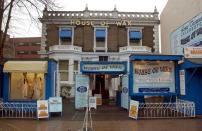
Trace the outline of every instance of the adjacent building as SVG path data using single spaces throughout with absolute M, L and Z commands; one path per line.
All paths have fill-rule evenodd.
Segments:
M 196 16 L 200 15 L 200 14 L 202 11 L 202 1 L 200 0 L 186 0 L 186 2 L 183 0 L 168 0 L 168 1 L 165 7 L 160 16 L 161 24 L 161 39 L 162 53 L 165 54 L 171 54 L 173 49 L 172 50 L 171 39 L 171 34 L 180 27 L 184 25 L 186 22 L 191 23 L 191 20 Z M 177 54 L 175 53 L 173 52 L 173 54 Z
M 57 95 L 65 95 L 68 97 L 73 97 L 75 93 L 74 87 L 75 83 L 75 75 L 80 73 L 81 63 L 87 64 L 83 61 L 93 62 L 88 67 L 101 64 L 122 62 L 126 62 L 126 74 L 129 73 L 129 56 L 136 53 L 149 54 L 159 54 L 159 26 L 160 22 L 157 9 L 155 7 L 154 12 L 121 12 L 116 9 L 109 11 L 103 11 L 89 10 L 87 6 L 84 11 L 50 11 L 44 10 L 43 15 L 40 19 L 42 23 L 42 30 L 41 47 L 39 53 L 42 58 L 53 58 L 58 62 L 57 66 L 56 77 L 57 88 L 56 91 Z M 113 91 L 118 88 L 119 83 L 122 83 L 119 79 L 121 75 L 116 72 L 110 73 L 101 72 L 97 74 L 93 73 L 89 74 L 91 83 L 90 84 L 90 90 L 97 94 L 102 94 L 103 97 L 114 97 Z
M 15 58 L 21 58 L 19 59 L 23 58 L 30 59 L 36 58 L 40 58 L 40 54 L 39 56 L 38 51 L 40 51 L 40 47 L 41 37 L 29 37 L 25 38 L 11 38 L 10 41 L 14 44 L 15 48 Z

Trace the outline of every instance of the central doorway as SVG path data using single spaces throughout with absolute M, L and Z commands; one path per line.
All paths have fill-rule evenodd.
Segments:
M 105 79 L 106 76 L 102 74 L 103 75 L 96 75 L 95 80 L 95 87 L 93 91 L 92 89 L 92 93 L 93 95 L 96 94 L 101 94 L 102 98 L 103 105 L 104 104 L 108 104 L 109 98 L 109 92 L 108 87 L 106 90 Z

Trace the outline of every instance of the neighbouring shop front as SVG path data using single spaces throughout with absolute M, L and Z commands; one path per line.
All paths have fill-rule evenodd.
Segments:
M 131 55 L 130 58 L 130 71 L 129 86 L 131 99 L 144 103 L 145 102 L 156 103 L 171 102 L 175 101 L 176 97 L 179 93 L 179 67 L 178 63 L 182 58 L 181 56 L 175 55 Z
M 0 63 L 0 99 L 2 97 L 2 93 L 3 83 L 3 67 Z
M 181 63 L 180 78 L 180 85 L 181 83 L 180 90 L 180 98 L 187 100 L 192 101 L 195 103 L 195 107 L 196 115 L 202 115 L 202 79 L 202 59 L 200 58 L 186 58 L 182 64 Z
M 117 93 L 118 90 L 122 90 L 119 88 L 123 88 L 120 86 L 123 85 L 122 81 L 123 77 L 126 80 L 124 76 L 127 76 L 127 62 L 106 62 L 108 61 L 102 62 L 93 62 L 81 61 L 80 64 L 80 68 L 82 75 L 77 75 L 76 79 L 75 90 L 76 88 L 75 100 L 75 104 L 76 108 L 82 107 L 83 106 L 87 106 L 83 103 L 81 105 L 82 101 L 86 101 L 88 94 L 90 95 L 88 96 L 95 96 L 98 98 L 97 101 L 97 105 L 103 105 L 110 104 L 111 101 L 115 100 L 120 102 L 121 99 L 116 99 Z M 127 89 L 124 90 L 126 90 L 129 88 L 127 87 L 126 86 Z M 125 83 L 128 83 L 128 79 L 127 82 Z
M 56 62 L 53 60 L 42 60 L 38 61 L 36 60 L 30 61 L 32 60 L 27 60 L 25 61 L 9 61 L 5 62 L 3 69 L 4 74 L 3 83 L 3 101 L 6 102 L 30 102 L 38 100 L 45 100 L 52 96 L 55 96 L 55 86 L 56 82 L 55 77 L 56 79 L 56 72 L 55 74 L 56 68 Z

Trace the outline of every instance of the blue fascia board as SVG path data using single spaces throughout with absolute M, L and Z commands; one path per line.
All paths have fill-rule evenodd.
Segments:
M 130 61 L 133 60 L 143 60 L 147 61 L 145 60 L 152 61 L 177 61 L 182 60 L 182 57 L 184 56 L 178 55 L 151 55 L 153 54 L 149 55 L 139 54 L 134 54 L 136 55 L 132 55 L 129 57 Z

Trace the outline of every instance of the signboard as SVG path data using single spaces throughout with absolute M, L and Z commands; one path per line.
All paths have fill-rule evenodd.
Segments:
M 37 103 L 37 118 L 49 118 L 48 102 L 48 100 L 38 100 Z
M 60 97 L 50 97 L 49 100 L 49 112 L 62 112 L 62 98 Z
M 88 96 L 89 82 L 89 77 L 86 75 L 76 75 L 76 79 L 75 90 L 76 90 L 75 95 L 75 108 L 77 109 L 85 107 L 87 107 Z
M 184 48 L 184 54 L 185 58 L 202 58 L 202 47 L 188 47 Z
M 95 110 L 97 106 L 96 101 L 96 97 L 89 97 L 89 109 L 94 108 Z
M 124 75 L 122 78 L 122 86 L 121 101 L 121 107 L 126 108 L 124 109 L 128 109 L 129 105 L 128 106 L 129 102 L 129 91 L 128 84 L 129 80 L 128 79 L 128 75 Z
M 126 72 L 127 68 L 127 62 L 81 62 L 81 72 L 86 73 L 98 73 L 103 72 L 107 73 L 114 72 L 118 72 L 122 73 Z
M 187 22 L 176 30 L 171 34 L 171 48 L 172 54 L 179 55 L 183 55 L 183 49 L 186 47 L 197 47 L 202 46 L 202 13 L 201 13 L 189 21 Z
M 180 76 L 180 94 L 182 95 L 186 95 L 185 84 L 185 70 L 180 70 L 180 74 L 179 72 Z
M 172 61 L 136 61 L 134 64 L 134 70 L 133 89 L 134 93 L 175 93 L 175 83 L 174 66 L 174 62 Z
M 139 102 L 138 101 L 130 100 L 130 106 L 129 113 L 129 117 L 134 118 L 132 119 L 137 119 L 138 118 L 138 114 Z

